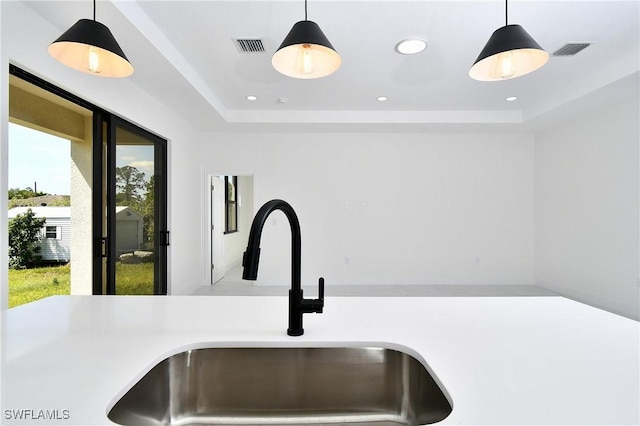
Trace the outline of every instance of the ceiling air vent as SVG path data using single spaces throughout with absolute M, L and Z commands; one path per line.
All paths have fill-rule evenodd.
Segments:
M 239 38 L 235 39 L 235 43 L 238 50 L 242 53 L 258 53 L 265 52 L 264 44 L 261 39 L 253 39 Z
M 563 46 L 554 52 L 553 52 L 552 56 L 573 56 L 581 51 L 591 45 L 591 43 L 583 42 L 585 43 L 568 43 Z

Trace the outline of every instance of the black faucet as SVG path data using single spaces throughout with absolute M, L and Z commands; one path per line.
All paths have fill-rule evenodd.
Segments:
M 324 304 L 324 278 L 319 278 L 319 299 L 304 299 L 301 287 L 301 236 L 298 218 L 291 205 L 282 200 L 275 199 L 264 204 L 257 212 L 251 227 L 247 249 L 243 256 L 243 280 L 256 280 L 259 262 L 261 233 L 267 218 L 274 210 L 281 210 L 287 217 L 290 224 L 292 235 L 292 252 L 291 265 L 292 269 L 291 288 L 289 292 L 289 312 L 288 317 L 289 321 L 287 334 L 291 336 L 299 336 L 304 333 L 302 317 L 304 313 L 322 313 Z

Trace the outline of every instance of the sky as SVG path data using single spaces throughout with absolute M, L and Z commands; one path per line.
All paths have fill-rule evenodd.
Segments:
M 11 123 L 9 123 L 9 151 L 8 184 L 9 188 L 19 188 L 23 189 L 27 187 L 34 189 L 34 183 L 37 183 L 37 191 L 51 194 L 64 195 L 70 195 L 70 141 Z
M 153 160 L 154 148 L 152 145 L 145 146 L 141 145 L 117 145 L 116 150 L 116 167 L 131 166 L 136 168 L 145 174 L 145 180 L 147 180 L 154 174 L 154 164 Z
M 9 123 L 9 151 L 8 188 L 34 188 L 34 183 L 37 183 L 37 191 L 50 194 L 65 195 L 70 195 L 70 144 L 68 140 L 24 127 L 13 123 Z M 145 181 L 153 175 L 153 146 L 118 145 L 116 151 L 116 166 L 121 167 L 127 165 L 135 167 L 140 171 L 145 173 Z

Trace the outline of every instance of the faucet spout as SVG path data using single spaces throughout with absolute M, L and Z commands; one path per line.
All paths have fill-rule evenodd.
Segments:
M 258 269 L 260 253 L 260 243 L 262 231 L 267 218 L 274 210 L 281 210 L 286 216 L 290 225 L 292 236 L 291 241 L 292 245 L 291 266 L 291 288 L 289 292 L 289 325 L 287 333 L 292 336 L 299 336 L 303 334 L 302 315 L 306 313 L 322 313 L 324 305 L 324 278 L 320 278 L 319 285 L 319 299 L 304 299 L 301 284 L 301 235 L 298 217 L 290 204 L 285 201 L 276 199 L 265 203 L 258 211 L 255 216 L 250 230 L 247 248 L 243 256 L 243 273 L 242 278 L 248 280 L 256 280 Z

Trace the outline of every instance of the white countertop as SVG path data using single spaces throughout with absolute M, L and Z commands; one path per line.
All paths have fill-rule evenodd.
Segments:
M 560 297 L 547 297 L 327 298 L 324 314 L 304 314 L 304 336 L 287 337 L 287 297 L 107 296 L 57 296 L 2 312 L 1 324 L 2 332 L 2 407 L 0 424 L 54 424 L 75 425 L 112 424 L 105 414 L 118 398 L 139 378 L 160 360 L 187 348 L 218 346 L 282 346 L 377 345 L 403 350 L 424 361 L 443 384 L 453 403 L 453 412 L 439 424 L 536 424 L 603 424 L 640 424 L 640 323 Z M 57 410 L 59 420 L 14 420 L 15 410 Z

